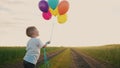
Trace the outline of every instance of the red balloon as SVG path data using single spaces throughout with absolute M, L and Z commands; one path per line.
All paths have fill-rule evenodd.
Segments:
M 58 5 L 58 10 L 60 15 L 64 15 L 69 9 L 69 5 L 68 1 L 64 0 Z
M 44 13 L 42 15 L 45 20 L 50 20 L 52 16 L 52 13 L 51 15 L 50 11 L 46 12 L 42 12 Z

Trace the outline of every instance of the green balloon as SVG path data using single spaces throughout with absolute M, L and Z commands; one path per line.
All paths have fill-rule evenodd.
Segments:
M 48 0 L 48 3 L 51 9 L 52 8 L 54 10 L 55 10 L 59 3 L 59 0 Z

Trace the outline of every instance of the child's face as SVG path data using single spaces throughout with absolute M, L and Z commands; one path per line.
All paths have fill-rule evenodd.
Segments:
M 39 36 L 39 32 L 36 28 L 33 32 L 33 37 L 38 37 Z

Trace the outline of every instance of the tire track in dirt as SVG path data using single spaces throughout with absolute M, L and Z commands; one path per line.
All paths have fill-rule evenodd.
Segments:
M 87 62 L 78 54 L 72 49 L 71 50 L 72 59 L 73 61 L 72 62 L 73 64 L 71 68 L 91 68 Z
M 107 64 L 101 63 L 93 58 L 92 58 L 89 56 L 84 54 L 84 53 L 76 51 L 78 50 L 71 49 L 72 56 L 73 60 L 73 67 L 71 68 L 114 68 L 112 66 Z

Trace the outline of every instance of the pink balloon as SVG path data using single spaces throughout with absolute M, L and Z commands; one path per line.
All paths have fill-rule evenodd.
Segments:
M 44 13 L 42 15 L 45 20 L 50 20 L 52 16 L 52 13 L 51 15 L 50 11 L 46 12 L 42 12 Z

